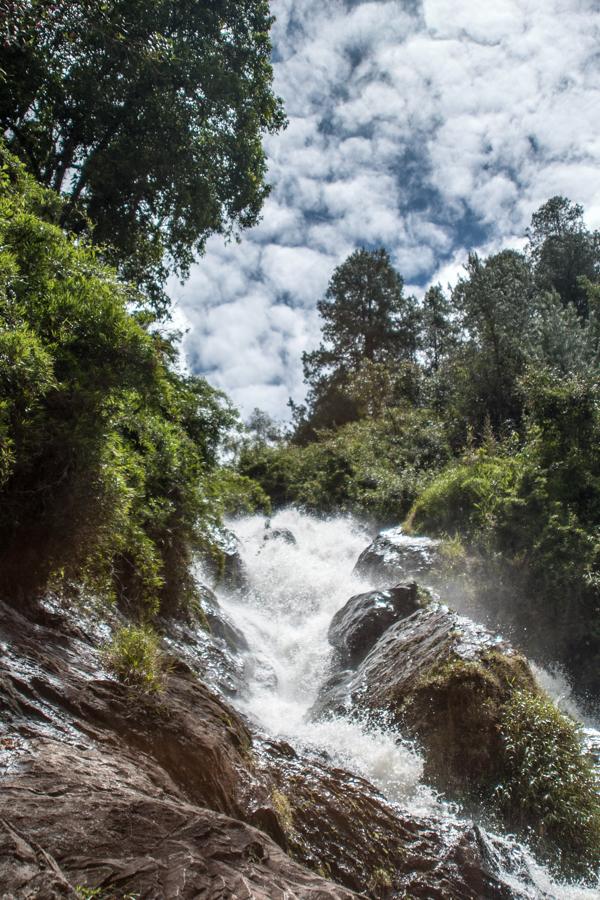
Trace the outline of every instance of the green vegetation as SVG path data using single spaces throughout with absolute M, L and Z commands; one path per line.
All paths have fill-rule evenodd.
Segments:
M 107 668 L 115 674 L 117 678 L 127 685 L 146 693 L 155 693 L 161 690 L 164 665 L 157 634 L 148 626 L 126 625 L 117 630 L 104 652 L 104 657 Z
M 269 188 L 265 184 L 266 162 L 260 139 L 285 125 L 280 101 L 272 93 L 269 29 L 272 21 L 267 0 L 215 0 L 209 4 L 175 0 L 69 0 L 68 4 L 39 0 L 5 4 L 0 89 L 0 128 L 12 150 L 40 183 L 62 193 L 66 199 L 55 221 L 79 232 L 90 232 L 108 260 L 117 264 L 122 274 L 146 288 L 156 307 L 165 310 L 164 282 L 169 270 L 184 275 L 212 232 L 229 236 L 255 223 Z
M 505 816 L 513 823 L 519 823 L 538 847 L 546 851 L 550 848 L 562 855 L 561 862 L 577 874 L 594 874 L 600 855 L 600 802 L 598 794 L 598 781 L 591 758 L 582 753 L 579 728 L 557 710 L 553 703 L 540 695 L 524 691 L 516 691 L 504 708 L 501 726 L 503 749 L 503 779 L 496 792 L 496 798 Z
M 600 853 L 600 805 L 599 786 L 592 759 L 584 751 L 579 727 L 538 690 L 524 657 L 491 651 L 479 658 L 466 660 L 454 656 L 425 674 L 417 683 L 399 711 L 400 720 L 411 730 L 425 749 L 425 774 L 438 788 L 470 805 L 484 802 L 512 832 L 516 832 L 556 868 L 577 876 L 593 875 Z
M 130 312 L 137 294 L 100 261 L 94 248 L 83 240 L 74 240 L 46 218 L 61 203 L 52 193 L 38 186 L 5 150 L 0 157 L 0 244 L 3 248 L 0 271 L 0 594 L 10 599 L 35 597 L 49 583 L 66 588 L 75 581 L 146 614 L 187 604 L 195 593 L 189 566 L 192 550 L 205 546 L 210 528 L 217 524 L 226 504 L 214 484 L 229 481 L 229 505 L 241 504 L 244 491 L 262 501 L 260 490 L 237 476 L 219 472 L 216 461 L 219 446 L 236 420 L 228 402 L 202 379 L 177 374 L 174 339 L 146 325 L 144 316 Z

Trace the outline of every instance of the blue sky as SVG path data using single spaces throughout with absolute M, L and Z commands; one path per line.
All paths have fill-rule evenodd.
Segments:
M 386 246 L 409 289 L 419 294 L 429 282 L 454 283 L 470 250 L 488 253 L 506 246 L 519 246 L 532 212 L 551 196 L 560 193 L 584 205 L 589 226 L 600 227 L 600 3 L 596 0 L 409 0 L 402 2 L 363 2 L 359 0 L 276 0 L 271 7 L 277 19 L 273 32 L 276 91 L 285 99 L 289 129 L 266 142 L 272 191 L 259 226 L 245 233 L 239 245 L 213 238 L 185 286 L 172 285 L 176 324 L 189 330 L 183 343 L 188 366 L 227 392 L 245 416 L 256 406 L 285 419 L 287 398 L 303 399 L 300 354 L 320 341 L 316 303 L 325 290 L 333 269 L 358 246 Z

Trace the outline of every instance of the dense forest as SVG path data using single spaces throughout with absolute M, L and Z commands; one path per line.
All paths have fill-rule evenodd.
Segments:
M 256 762 L 250 725 L 207 691 L 187 657 L 167 662 L 162 640 L 175 620 L 196 650 L 214 625 L 249 652 L 245 638 L 218 618 L 216 596 L 197 579 L 200 564 L 222 585 L 234 518 L 260 512 L 266 547 L 270 515 L 287 506 L 316 515 L 320 522 L 348 513 L 370 532 L 400 524 L 405 534 L 438 537 L 447 597 L 464 596 L 512 640 L 518 651 L 482 651 L 482 665 L 446 659 L 419 682 L 419 690 L 446 690 L 445 677 L 494 683 L 489 744 L 504 762 L 456 797 L 494 806 L 494 827 L 515 829 L 561 873 L 595 878 L 600 826 L 595 775 L 576 726 L 541 695 L 521 651 L 566 671 L 582 704 L 593 712 L 600 690 L 600 236 L 586 227 L 582 205 L 554 195 L 534 213 L 519 250 L 507 249 L 483 258 L 473 252 L 455 286 L 431 285 L 420 299 L 410 295 L 386 248 L 359 247 L 336 267 L 324 297 L 315 299 L 322 323 L 322 342 L 302 355 L 307 394 L 283 425 L 257 408 L 245 424 L 225 395 L 185 367 L 165 285 L 172 274 L 185 279 L 212 234 L 234 239 L 258 222 L 269 188 L 263 139 L 286 127 L 284 108 L 273 88 L 269 3 L 264 0 L 218 0 L 203 5 L 185 0 L 75 0 L 0 0 L 0 599 L 16 645 L 26 629 L 10 617 L 31 615 L 31 634 L 55 620 L 39 611 L 50 596 L 75 616 L 91 599 L 110 635 L 96 658 L 122 690 L 97 720 L 119 721 L 118 738 L 156 759 L 200 808 L 242 820 L 317 874 L 365 893 L 359 877 L 333 873 L 338 847 L 322 865 L 307 838 L 303 845 L 278 773 L 258 771 L 272 751 L 283 772 L 297 751 L 275 741 Z M 344 784 L 323 756 L 306 762 L 317 800 L 296 772 L 293 782 L 301 798 L 294 815 L 329 797 L 354 809 L 355 778 Z M 202 766 L 176 767 L 199 741 L 198 731 L 188 731 L 192 690 L 210 737 Z M 390 873 L 381 869 L 378 849 L 367 896 L 392 897 Z M 178 720 L 185 739 L 159 754 L 155 734 Z M 240 802 L 264 776 L 267 787 L 242 815 Z M 60 709 L 86 709 L 82 694 L 59 702 Z M 384 798 L 369 796 L 367 821 Z M 427 618 L 421 604 L 409 612 Z M 81 682 L 99 686 L 87 672 Z

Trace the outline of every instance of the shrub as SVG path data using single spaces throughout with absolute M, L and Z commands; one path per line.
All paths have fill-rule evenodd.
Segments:
M 106 666 L 120 681 L 133 688 L 149 693 L 159 692 L 162 688 L 163 662 L 157 634 L 148 626 L 127 625 L 115 632 L 111 642 L 104 652 Z
M 565 866 L 579 872 L 593 871 L 600 858 L 600 802 L 597 779 L 591 758 L 583 752 L 580 732 L 577 725 L 558 711 L 549 699 L 531 692 L 518 690 L 504 707 L 501 730 L 504 753 L 504 777 L 496 792 L 497 799 L 502 809 L 512 822 L 520 822 L 524 829 L 529 829 L 535 843 L 543 849 L 559 848 Z

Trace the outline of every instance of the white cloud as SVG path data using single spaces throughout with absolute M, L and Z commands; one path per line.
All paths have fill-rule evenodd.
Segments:
M 300 354 L 318 343 L 319 329 L 315 306 L 334 267 L 358 246 L 385 244 L 407 281 L 455 280 L 471 248 L 483 253 L 518 244 L 532 212 L 549 197 L 559 192 L 585 205 L 590 225 L 600 224 L 600 86 L 597 63 L 600 18 L 595 0 L 496 0 L 492 5 L 470 0 L 425 0 L 415 12 L 415 3 L 351 0 L 279 0 L 273 7 L 278 19 L 274 29 L 276 89 L 285 99 L 290 123 L 286 133 L 266 139 L 273 190 L 260 225 L 235 246 L 213 239 L 185 288 L 175 288 L 178 321 L 187 321 L 190 330 L 185 343 L 191 367 L 208 375 L 247 411 L 258 405 L 284 417 L 287 397 L 302 398 Z

